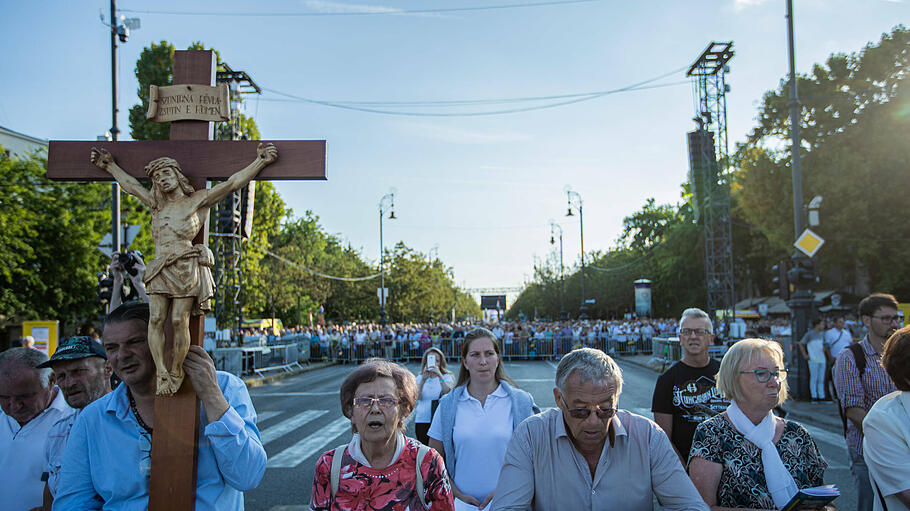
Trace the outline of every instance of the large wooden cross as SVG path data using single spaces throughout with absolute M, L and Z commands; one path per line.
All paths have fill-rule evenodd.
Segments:
M 138 179 L 147 179 L 143 168 L 156 157 L 167 156 L 177 160 L 194 189 L 205 189 L 207 179 L 224 180 L 256 156 L 259 141 L 211 141 L 211 128 L 208 121 L 184 120 L 171 122 L 169 141 L 102 142 L 50 141 L 47 174 L 50 179 L 76 181 L 111 180 L 111 175 L 92 164 L 89 157 L 92 148 L 106 149 L 112 153 L 120 166 Z M 157 397 L 155 403 L 155 432 L 152 451 L 149 509 L 153 511 L 181 511 L 194 509 L 200 403 L 188 379 L 174 396 Z M 325 179 L 325 141 L 270 141 L 278 148 L 279 158 L 260 173 L 256 179 Z M 211 51 L 189 50 L 175 52 L 173 76 L 175 84 L 212 85 L 215 69 Z M 191 344 L 202 345 L 204 322 L 202 316 L 192 316 L 190 323 Z M 207 244 L 207 220 L 192 244 Z M 168 358 L 172 350 L 173 331 L 169 324 L 165 331 Z

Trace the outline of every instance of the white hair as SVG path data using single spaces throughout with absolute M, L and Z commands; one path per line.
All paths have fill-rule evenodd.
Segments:
M 38 373 L 39 379 L 43 388 L 47 388 L 50 383 L 51 368 L 37 368 L 38 365 L 48 361 L 48 356 L 36 349 L 23 347 L 16 347 L 0 353 L 0 375 L 8 376 L 12 374 L 17 370 L 24 368 L 32 369 Z
M 709 333 L 713 334 L 713 324 L 709 315 L 704 311 L 698 308 L 690 308 L 683 311 L 679 321 L 680 327 L 684 320 L 688 318 L 699 319 L 703 319 L 707 321 Z
M 577 371 L 582 381 L 611 382 L 616 386 L 617 397 L 621 392 L 623 382 L 622 371 L 612 358 L 601 351 L 590 348 L 578 348 L 563 356 L 558 365 L 556 375 L 556 386 L 564 393 L 566 382 L 573 371 Z

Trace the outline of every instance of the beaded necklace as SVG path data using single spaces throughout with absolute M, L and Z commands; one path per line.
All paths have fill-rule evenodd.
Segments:
M 151 435 L 153 432 L 153 428 L 147 425 L 142 418 L 139 412 L 132 394 L 128 386 L 126 391 L 131 409 L 139 425 L 147 432 Z

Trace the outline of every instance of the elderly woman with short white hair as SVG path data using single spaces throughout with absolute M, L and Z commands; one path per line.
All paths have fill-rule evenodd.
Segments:
M 801 489 L 823 485 L 827 464 L 807 430 L 801 424 L 776 417 L 771 410 L 787 399 L 788 393 L 782 350 L 778 343 L 761 339 L 744 339 L 731 347 L 722 360 L 717 378 L 717 388 L 731 403 L 726 411 L 700 424 L 696 429 L 690 453 L 689 475 L 711 510 L 742 509 L 778 510 L 782 508 Z M 830 503 L 826 509 L 836 509 Z

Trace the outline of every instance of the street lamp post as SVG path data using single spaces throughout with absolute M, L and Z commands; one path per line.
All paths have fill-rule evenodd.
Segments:
M 567 187 L 566 190 L 568 202 L 568 207 L 567 216 L 574 216 L 572 208 L 574 204 L 578 211 L 580 226 L 580 241 L 581 263 L 581 304 L 579 310 L 579 319 L 583 320 L 588 318 L 587 311 L 587 306 L 585 294 L 585 258 L 583 240 L 583 202 L 580 194 Z
M 560 320 L 567 320 L 567 313 L 565 309 L 565 286 L 563 256 L 563 231 L 560 225 L 551 220 L 550 222 L 551 232 L 551 236 L 550 241 L 551 245 L 555 244 L 555 238 L 554 233 L 558 231 L 560 251 L 560 279 L 561 283 L 560 306 Z
M 389 220 L 395 219 L 394 206 L 394 192 L 393 190 L 381 197 L 379 204 L 379 223 L 380 245 L 380 275 L 381 281 L 379 293 L 380 305 L 380 325 L 387 325 L 386 300 L 386 294 L 384 282 L 384 261 L 383 228 L 383 220 L 386 210 L 390 211 Z

